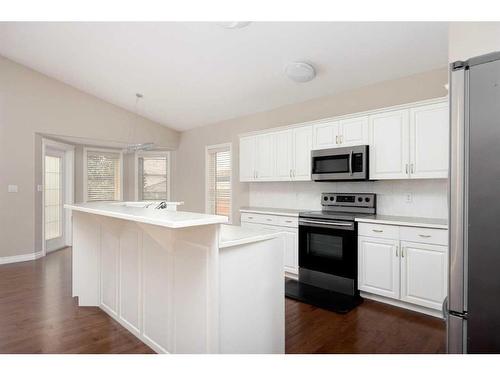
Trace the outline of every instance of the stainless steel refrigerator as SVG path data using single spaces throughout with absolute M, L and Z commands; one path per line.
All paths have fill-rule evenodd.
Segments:
M 449 353 L 500 353 L 500 52 L 451 63 L 450 76 L 450 122 L 451 128 L 449 198 L 450 215 L 449 290 L 445 308 L 447 312 L 447 347 Z

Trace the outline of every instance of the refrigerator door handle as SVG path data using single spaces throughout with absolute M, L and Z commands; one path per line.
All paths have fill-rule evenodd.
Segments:
M 466 310 L 465 304 L 465 289 L 466 253 L 467 203 L 466 199 L 467 179 L 466 161 L 468 156 L 466 139 L 468 135 L 467 129 L 468 123 L 466 110 L 468 69 L 459 69 L 451 72 L 450 79 L 450 140 L 449 213 L 450 222 L 449 229 L 449 283 L 448 300 L 449 310 L 461 313 Z

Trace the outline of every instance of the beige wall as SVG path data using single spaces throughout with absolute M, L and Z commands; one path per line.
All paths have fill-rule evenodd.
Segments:
M 41 193 L 36 191 L 36 185 L 42 183 L 41 159 L 41 134 L 50 134 L 120 142 L 153 142 L 164 147 L 176 148 L 180 136 L 177 132 L 98 99 L 4 58 L 0 57 L 0 246 L 0 257 L 26 254 L 41 250 Z M 15 184 L 19 186 L 19 193 L 7 193 L 7 184 Z M 76 185 L 81 184 L 77 177 Z M 129 138 L 135 132 L 134 139 Z
M 321 98 L 260 113 L 198 128 L 182 133 L 178 149 L 175 156 L 178 162 L 174 171 L 174 179 L 173 196 L 175 200 L 185 201 L 185 210 L 204 211 L 205 203 L 204 187 L 205 167 L 205 146 L 220 143 L 231 142 L 233 147 L 233 218 L 238 222 L 238 208 L 249 204 L 249 184 L 238 182 L 239 170 L 239 146 L 238 135 L 242 133 L 257 130 L 314 120 L 339 115 L 374 109 L 448 95 L 444 86 L 448 80 L 447 67 L 440 69 L 395 80 L 380 83 L 328 97 Z
M 465 60 L 472 57 L 496 51 L 500 51 L 500 22 L 452 22 L 449 28 L 449 61 L 452 62 L 458 60 Z

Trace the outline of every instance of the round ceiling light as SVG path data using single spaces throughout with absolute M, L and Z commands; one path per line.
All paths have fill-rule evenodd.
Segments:
M 247 26 L 251 23 L 250 21 L 242 22 L 230 21 L 232 22 L 218 22 L 217 24 L 222 27 L 228 29 L 236 29 L 243 28 Z
M 285 72 L 288 77 L 292 80 L 296 82 L 302 83 L 310 81 L 316 76 L 316 72 L 314 68 L 311 64 L 303 62 L 290 62 L 285 68 Z

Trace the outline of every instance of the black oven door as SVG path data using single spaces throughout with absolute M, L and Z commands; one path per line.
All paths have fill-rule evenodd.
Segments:
M 299 225 L 299 267 L 310 270 L 351 279 L 357 279 L 357 239 L 354 222 L 340 222 L 322 221 L 318 219 L 314 219 L 300 218 Z

